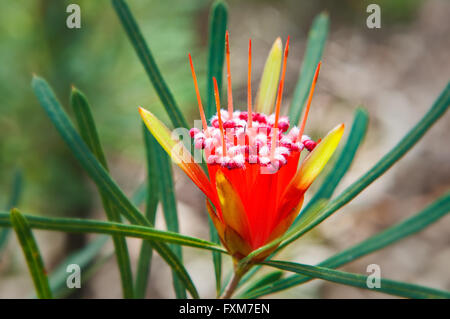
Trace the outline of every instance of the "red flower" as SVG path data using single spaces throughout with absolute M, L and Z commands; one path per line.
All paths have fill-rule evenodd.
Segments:
M 281 62 L 281 40 L 277 39 L 268 58 L 258 94 L 256 112 L 252 111 L 251 78 L 251 41 L 249 47 L 248 96 L 247 112 L 233 111 L 233 103 L 231 85 L 228 32 L 226 36 L 227 60 L 228 111 L 221 110 L 217 84 L 214 78 L 217 113 L 210 121 L 209 127 L 204 115 L 195 73 L 190 55 L 189 57 L 204 130 L 191 129 L 190 133 L 196 148 L 203 149 L 207 164 L 209 178 L 181 143 L 172 139 L 170 131 L 151 113 L 143 108 L 138 109 L 144 121 L 151 132 L 172 158 L 201 190 L 207 197 L 206 202 L 209 214 L 225 247 L 236 260 L 240 260 L 256 249 L 283 235 L 296 217 L 302 205 L 305 192 L 321 171 L 335 150 L 342 136 L 344 128 L 343 124 L 336 127 L 318 144 L 303 134 L 312 96 L 320 67 L 319 63 L 300 128 L 294 127 L 289 130 L 289 118 L 279 117 L 289 43 L 288 37 L 284 54 L 282 72 L 276 96 L 275 114 L 270 115 L 264 114 L 261 110 L 271 112 L 273 107 Z M 300 154 L 304 150 L 311 152 L 299 166 Z M 273 249 L 257 256 L 257 260 L 262 260 L 270 254 Z M 270 71 L 272 76 L 265 76 Z

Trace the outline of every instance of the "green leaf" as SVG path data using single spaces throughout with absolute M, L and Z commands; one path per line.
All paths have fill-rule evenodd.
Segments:
M 295 230 L 290 231 L 288 242 L 292 242 L 316 226 L 354 198 L 373 182 L 383 174 L 391 167 L 413 147 L 427 131 L 447 110 L 450 104 L 450 82 L 430 109 L 420 121 L 404 136 L 400 142 L 379 161 L 366 173 L 355 182 L 348 187 L 337 197 L 333 200 L 323 209 L 308 216 L 313 218 L 306 218 L 302 220 L 295 226 Z
M 81 136 L 91 151 L 107 172 L 108 170 L 107 162 L 100 141 L 93 116 L 91 110 L 85 95 L 73 86 L 70 100 L 75 116 Z M 133 281 L 129 255 L 126 241 L 124 237 L 114 236 L 113 239 L 118 266 L 120 274 L 123 294 L 123 298 L 133 298 Z M 103 190 L 99 187 L 99 192 L 102 199 L 103 207 L 109 221 L 121 222 L 120 214 Z
M 437 200 L 419 213 L 367 239 L 360 243 L 340 252 L 320 263 L 319 266 L 331 268 L 337 268 L 361 257 L 388 246 L 406 237 L 419 232 L 449 213 L 450 211 L 450 192 Z M 247 295 L 248 298 L 255 298 L 272 293 L 287 289 L 304 283 L 312 279 L 310 277 L 302 275 L 294 275 L 278 281 L 254 291 Z
M 221 294 L 222 289 L 221 285 L 222 277 L 222 258 L 220 253 L 218 252 L 213 251 L 212 253 L 214 270 L 215 275 L 216 291 L 216 296 L 220 296 Z M 220 245 L 220 239 L 216 229 L 211 219 L 209 218 L 208 217 L 209 228 L 210 238 L 211 242 L 215 243 L 219 245 Z
M 158 144 L 155 138 L 150 133 L 143 123 L 143 135 L 146 152 L 147 172 L 147 186 L 145 189 L 146 193 L 146 216 L 153 225 L 155 221 L 158 202 L 159 186 L 158 188 L 157 169 L 158 171 L 156 155 Z M 153 251 L 151 245 L 147 242 L 143 240 L 140 252 L 137 269 L 135 288 L 135 292 L 136 298 L 144 298 L 150 274 Z
M 265 265 L 315 278 L 318 278 L 329 281 L 359 288 L 371 290 L 377 292 L 382 292 L 387 294 L 409 298 L 418 298 L 422 299 L 427 298 L 450 298 L 450 292 L 440 290 L 412 284 L 386 279 L 380 279 L 380 288 L 369 288 L 367 284 L 368 276 L 335 270 L 328 268 L 294 263 L 282 261 L 269 261 L 262 263 Z
M 166 225 L 168 230 L 174 232 L 179 232 L 178 218 L 177 211 L 173 180 L 171 162 L 169 157 L 161 146 L 156 141 L 153 137 L 154 141 L 154 148 L 153 150 L 156 154 L 156 164 L 158 168 L 156 176 L 160 189 L 164 191 L 159 192 L 159 197 L 162 204 Z M 174 272 L 173 277 L 173 284 L 177 299 L 186 299 L 186 293 Z M 180 246 L 172 246 L 173 253 L 182 261 L 182 251 Z
M 162 242 L 215 251 L 228 254 L 226 250 L 217 244 L 204 240 L 172 232 L 159 230 L 149 226 L 131 225 L 107 221 L 101 221 L 88 219 L 68 218 L 52 218 L 29 215 L 25 215 L 31 228 L 55 231 L 59 231 L 75 233 L 93 233 L 124 236 L 144 239 L 152 241 L 153 248 L 161 246 L 155 245 Z M 5 227 L 11 227 L 11 223 L 9 220 L 9 214 L 5 212 L 0 212 L 0 226 Z
M 42 258 L 29 224 L 24 216 L 16 209 L 12 209 L 10 215 L 11 224 L 15 231 L 25 257 L 32 278 L 38 298 L 43 299 L 51 299 L 52 295 Z
M 72 289 L 68 288 L 66 283 L 68 274 L 67 270 L 67 266 L 73 264 L 77 264 L 80 268 L 83 274 L 82 278 L 85 277 L 88 267 L 92 265 L 94 260 L 98 255 L 101 250 L 105 245 L 110 238 L 107 236 L 100 236 L 91 242 L 87 245 L 81 249 L 73 253 L 62 261 L 54 271 L 50 274 L 49 279 L 50 288 L 54 295 L 60 297 L 74 291 Z
M 225 36 L 227 25 L 227 20 L 228 12 L 226 4 L 222 1 L 219 0 L 214 2 L 211 9 L 209 21 L 209 53 L 208 58 L 207 81 L 207 106 L 205 110 L 205 114 L 208 119 L 214 115 L 216 109 L 214 97 L 214 90 L 212 78 L 215 77 L 217 81 L 219 92 L 221 91 L 223 74 L 223 68 L 225 53 Z
M 108 172 L 108 167 L 105 155 L 100 141 L 95 123 L 93 116 L 91 112 L 91 108 L 84 94 L 73 86 L 72 89 L 70 99 L 70 103 L 75 115 L 76 121 L 80 135 L 86 144 L 97 159 Z
M 176 102 L 163 77 L 143 36 L 128 6 L 124 0 L 112 0 L 113 6 L 141 62 L 144 67 L 146 72 L 168 115 L 172 122 L 174 127 L 188 127 L 187 123 Z
M 135 224 L 153 227 L 146 217 L 142 215 L 139 211 L 129 200 L 98 161 L 78 134 L 70 120 L 58 101 L 52 90 L 49 86 L 46 81 L 34 75 L 32 82 L 32 86 L 41 105 L 44 109 L 64 140 L 80 163 L 96 184 L 115 205 L 122 215 L 130 221 Z M 166 244 L 159 242 L 153 242 L 153 247 L 172 269 L 176 271 L 193 297 L 198 297 L 198 293 L 181 261 L 177 258 Z
M 321 59 L 329 29 L 329 19 L 327 13 L 320 13 L 314 20 L 311 28 L 309 32 L 305 55 L 301 68 L 299 78 L 294 93 L 289 112 L 289 116 L 291 123 L 296 124 L 299 122 L 313 79 L 316 68 Z
M 11 193 L 8 202 L 6 206 L 6 210 L 10 210 L 15 207 L 18 203 L 22 192 L 22 187 L 23 181 L 22 172 L 18 169 L 14 174 L 11 190 Z M 0 229 L 0 256 L 1 258 L 1 253 L 4 247 L 6 246 L 10 231 L 9 227 L 4 229 Z
M 206 119 L 212 117 L 216 112 L 214 96 L 214 89 L 212 79 L 214 77 L 216 78 L 219 90 L 221 92 L 223 73 L 223 69 L 225 54 L 225 35 L 227 27 L 228 11 L 225 2 L 219 0 L 214 2 L 210 11 L 209 26 L 209 42 L 207 77 L 207 106 L 205 110 Z M 222 259 L 221 254 L 214 252 L 212 253 L 216 284 L 216 292 L 219 296 L 221 289 L 222 265 Z M 215 228 L 211 220 L 209 219 L 210 238 L 212 242 L 220 243 L 219 237 Z

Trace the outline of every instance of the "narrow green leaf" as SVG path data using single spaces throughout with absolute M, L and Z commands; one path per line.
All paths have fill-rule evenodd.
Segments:
M 437 200 L 419 213 L 367 239 L 362 242 L 347 249 L 333 256 L 317 265 L 330 268 L 337 268 L 361 257 L 393 244 L 406 237 L 419 232 L 449 213 L 450 211 L 450 192 Z M 255 298 L 287 289 L 304 283 L 312 279 L 310 277 L 302 275 L 294 275 L 278 281 L 254 291 L 247 295 L 248 298 Z
M 43 299 L 51 299 L 52 295 L 43 261 L 29 224 L 24 216 L 16 209 L 12 209 L 10 215 L 11 224 L 15 231 L 25 257 L 35 288 L 38 298 Z
M 307 98 L 317 65 L 321 59 L 329 29 L 329 19 L 327 13 L 320 13 L 314 20 L 311 28 L 309 32 L 305 55 L 301 68 L 299 78 L 294 93 L 289 112 L 289 115 L 291 123 L 295 124 L 299 122 Z
M 89 219 L 67 218 L 52 218 L 29 215 L 25 215 L 31 228 L 53 231 L 59 231 L 75 233 L 93 233 L 124 236 L 144 239 L 152 241 L 154 249 L 161 246 L 155 244 L 163 242 L 203 249 L 215 251 L 228 254 L 226 250 L 217 244 L 204 240 L 172 232 L 159 230 L 148 226 L 122 224 L 114 222 L 93 220 Z M 0 226 L 5 227 L 11 227 L 11 223 L 9 220 L 9 213 L 4 212 L 0 212 Z
M 106 159 L 98 134 L 94 119 L 91 110 L 91 108 L 84 94 L 73 86 L 71 91 L 70 102 L 72 108 L 75 116 L 78 127 L 79 133 L 82 138 L 91 151 L 103 167 L 108 171 L 108 167 Z
M 75 264 L 79 266 L 84 277 L 88 267 L 93 264 L 93 261 L 98 255 L 101 250 L 105 245 L 110 237 L 102 235 L 97 238 L 81 249 L 73 253 L 62 261 L 58 266 L 49 276 L 49 282 L 51 290 L 55 296 L 61 297 L 61 296 L 73 291 L 73 289 L 68 288 L 66 283 L 68 274 L 67 267 L 72 264 Z
M 282 53 L 282 45 L 281 38 L 277 38 L 274 43 L 270 51 L 265 64 L 258 91 L 256 101 L 256 106 L 255 108 L 256 112 L 261 112 L 267 114 L 271 114 L 273 111 L 276 96 L 278 87 L 280 71 L 281 71 Z
M 205 110 L 206 117 L 209 118 L 215 114 L 214 90 L 212 78 L 215 77 L 218 85 L 219 91 L 221 91 L 223 74 L 223 69 L 225 54 L 225 35 L 227 27 L 228 11 L 225 2 L 219 0 L 214 2 L 211 9 L 209 19 L 209 42 L 207 77 L 207 106 Z M 216 292 L 218 296 L 221 290 L 222 264 L 222 259 L 221 254 L 214 252 L 212 254 L 216 284 Z M 215 228 L 211 220 L 209 219 L 210 238 L 212 242 L 220 243 L 219 237 Z
M 161 190 L 159 193 L 159 198 L 162 204 L 165 221 L 168 230 L 174 232 L 179 232 L 178 218 L 172 172 L 171 162 L 169 157 L 161 146 L 155 141 L 154 148 L 153 150 L 156 154 L 156 164 L 158 168 L 157 172 L 157 181 L 159 181 L 159 186 Z M 186 293 L 174 272 L 173 277 L 173 283 L 175 292 L 177 299 L 186 299 Z M 180 246 L 171 246 L 172 249 L 177 257 L 182 261 L 182 251 Z
M 18 203 L 22 192 L 23 183 L 22 172 L 18 169 L 14 174 L 13 180 L 11 188 L 11 192 L 6 208 L 8 211 L 15 207 Z M 0 229 L 0 256 L 1 258 L 1 253 L 4 247 L 6 246 L 10 231 L 9 227 L 4 229 Z
M 146 152 L 147 174 L 146 200 L 146 216 L 151 223 L 155 224 L 156 213 L 158 202 L 159 186 L 158 188 L 157 169 L 158 171 L 156 155 L 158 143 L 143 123 L 143 135 Z M 144 298 L 150 274 L 153 251 L 151 245 L 147 242 L 143 240 L 140 252 L 137 269 L 135 288 L 135 292 L 136 298 Z
M 74 87 L 72 89 L 70 101 L 75 115 L 79 130 L 81 136 L 91 151 L 107 172 L 108 170 L 107 162 L 100 141 L 93 116 L 92 117 L 91 109 L 84 94 Z M 124 237 L 114 236 L 113 239 L 118 266 L 120 274 L 123 294 L 124 298 L 133 298 L 133 281 L 129 255 L 126 241 Z M 102 199 L 103 207 L 109 221 L 121 222 L 120 213 L 109 199 L 103 190 L 99 188 L 99 192 Z
M 418 298 L 422 299 L 437 298 L 450 298 L 450 292 L 417 285 L 413 284 L 396 281 L 388 279 L 380 279 L 380 288 L 369 288 L 367 284 L 368 276 L 364 275 L 350 273 L 323 267 L 300 264 L 282 261 L 269 261 L 262 263 L 265 265 L 315 278 L 318 278 L 329 281 L 359 288 L 371 290 L 377 292 L 382 292 L 387 294 L 409 298 Z
M 219 0 L 213 3 L 210 14 L 209 23 L 209 49 L 208 58 L 207 81 L 207 106 L 205 110 L 205 114 L 208 119 L 215 114 L 214 90 L 212 78 L 215 77 L 217 81 L 219 92 L 221 91 L 223 74 L 223 68 L 225 53 L 225 36 L 227 25 L 227 20 L 228 12 L 226 4 L 223 1 Z
M 216 291 L 216 296 L 220 296 L 221 294 L 222 289 L 221 285 L 222 277 L 222 257 L 220 253 L 218 252 L 213 251 L 212 253 L 214 270 L 215 275 Z M 209 217 L 208 219 L 210 238 L 211 242 L 215 243 L 219 245 L 220 245 L 220 239 L 216 229 L 211 219 Z
M 172 122 L 174 127 L 188 127 L 187 123 L 176 102 L 163 77 L 143 36 L 127 4 L 124 0 L 112 0 L 113 6 L 141 62 L 144 67 L 149 78 L 152 84 Z
M 135 224 L 153 227 L 146 217 L 142 215 L 139 211 L 129 200 L 95 157 L 76 131 L 73 125 L 46 81 L 34 75 L 32 82 L 32 86 L 37 97 L 41 105 L 44 109 L 64 140 L 80 163 L 99 188 L 103 191 L 119 210 L 121 214 L 131 222 Z M 159 242 L 153 242 L 153 247 L 168 264 L 171 268 L 177 272 L 185 285 L 193 297 L 198 297 L 198 293 L 181 261 L 177 258 L 166 244 Z

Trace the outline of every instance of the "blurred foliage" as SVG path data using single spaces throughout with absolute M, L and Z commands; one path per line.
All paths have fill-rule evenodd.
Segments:
M 43 211 L 50 213 L 61 213 L 75 206 L 80 210 L 91 206 L 91 193 L 79 168 L 37 104 L 29 86 L 32 73 L 43 74 L 52 82 L 59 97 L 68 97 L 72 83 L 84 90 L 91 101 L 101 136 L 105 143 L 106 152 L 120 156 L 125 153 L 132 158 L 142 153 L 141 144 L 129 142 L 140 140 L 140 122 L 136 109 L 141 103 L 162 117 L 166 116 L 108 1 L 76 1 L 81 7 L 81 29 L 67 29 L 66 24 L 66 6 L 74 1 L 43 0 L 39 1 L 19 2 L 11 1 L 4 3 L 0 15 L 0 31 L 2 42 L 0 57 L 4 66 L 0 71 L 0 106 L 2 115 L 0 119 L 0 187 L 7 188 L 11 171 L 17 166 L 23 167 L 28 186 L 23 203 L 24 210 Z M 197 51 L 203 40 L 194 38 L 199 33 L 206 35 L 206 31 L 196 32 L 194 17 L 203 14 L 207 19 L 208 1 L 178 1 L 169 3 L 160 1 L 142 1 L 133 3 L 131 7 L 137 18 L 160 66 L 181 107 L 188 109 L 192 107 L 194 99 L 186 52 L 191 52 L 201 59 L 206 58 Z M 199 61 L 199 71 L 205 63 Z M 68 106 L 68 101 L 62 100 L 63 105 Z

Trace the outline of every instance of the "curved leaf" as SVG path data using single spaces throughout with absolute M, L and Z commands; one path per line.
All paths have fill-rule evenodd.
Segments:
M 146 153 L 147 171 L 147 187 L 143 187 L 144 191 L 142 196 L 146 198 L 146 216 L 151 223 L 154 224 L 156 216 L 156 212 L 158 203 L 158 199 L 159 189 L 157 181 L 157 170 L 156 155 L 159 145 L 155 138 L 150 133 L 144 124 L 142 124 L 144 141 Z M 151 246 L 147 241 L 143 241 L 141 247 L 136 274 L 135 289 L 135 297 L 143 299 L 145 296 L 148 280 L 150 276 L 151 262 L 153 254 L 153 250 Z
M 107 161 L 103 151 L 89 104 L 84 94 L 74 87 L 72 87 L 70 102 L 75 115 L 81 137 L 106 171 L 108 171 Z M 133 280 L 127 244 L 124 237 L 114 236 L 113 239 L 118 266 L 120 274 L 123 294 L 124 298 L 133 298 Z M 104 192 L 99 187 L 99 192 L 102 199 L 103 206 L 108 219 L 111 221 L 120 222 L 120 214 Z
M 158 168 L 156 176 L 160 189 L 164 191 L 159 192 L 159 197 L 162 204 L 165 221 L 168 230 L 174 232 L 179 232 L 178 218 L 174 188 L 172 170 L 170 159 L 160 145 L 155 145 L 154 151 L 156 151 L 156 163 Z M 177 299 L 186 299 L 186 293 L 183 287 L 179 281 L 175 272 L 173 275 L 173 283 Z M 180 246 L 173 246 L 172 249 L 177 257 L 182 261 L 182 251 Z
M 128 6 L 124 0 L 112 0 L 113 6 L 131 42 L 152 83 L 154 88 L 167 112 L 172 122 L 174 127 L 188 127 L 187 123 L 177 104 L 164 79 L 161 74 L 149 48 L 131 12 Z
M 49 284 L 44 265 L 40 252 L 26 218 L 16 209 L 12 209 L 10 215 L 10 222 L 15 231 L 25 257 L 29 270 L 30 271 L 38 298 L 43 299 L 52 299 L 52 293 L 50 289 Z
M 406 237 L 414 234 L 424 229 L 450 212 L 450 192 L 434 202 L 419 213 L 367 239 L 360 243 L 340 252 L 320 263 L 319 266 L 331 268 L 336 268 L 364 256 L 383 248 L 400 240 Z M 310 277 L 302 275 L 293 275 L 251 292 L 246 295 L 249 298 L 255 298 L 290 288 L 304 283 L 312 279 Z

